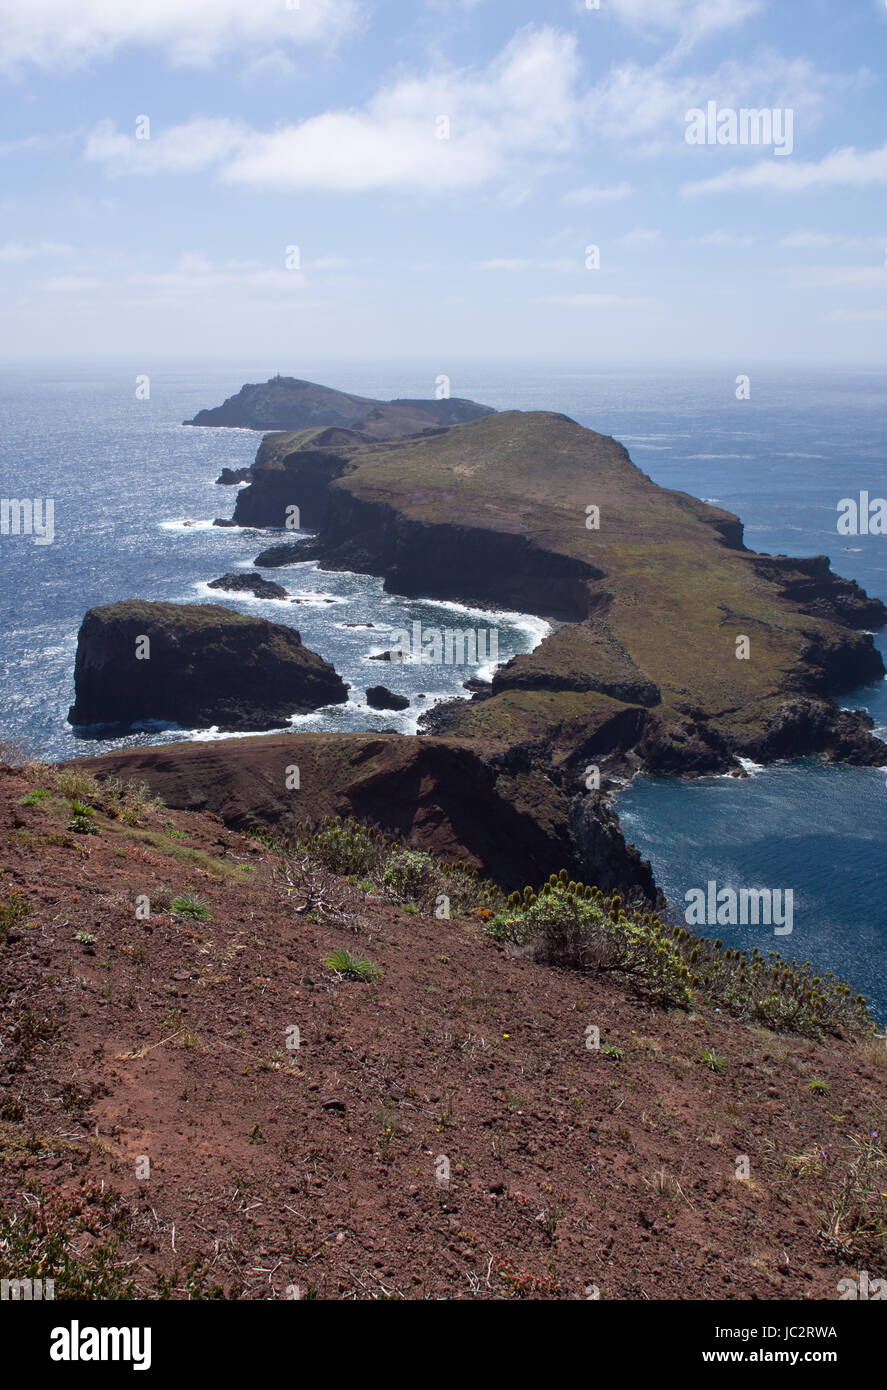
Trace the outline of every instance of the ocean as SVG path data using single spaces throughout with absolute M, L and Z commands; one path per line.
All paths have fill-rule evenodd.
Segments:
M 55 540 L 44 547 L 25 537 L 0 537 L 3 731 L 47 759 L 61 759 L 126 746 L 217 734 L 160 727 L 111 739 L 85 738 L 67 725 L 78 626 L 87 608 L 125 598 L 218 602 L 298 627 L 306 644 L 330 660 L 354 689 L 347 705 L 297 718 L 296 729 L 413 729 L 423 708 L 463 692 L 462 681 L 489 670 L 465 667 L 396 667 L 368 660 L 390 631 L 421 622 L 424 628 L 496 628 L 500 661 L 536 645 L 548 628 L 539 618 L 385 595 L 379 579 L 303 565 L 267 573 L 302 601 L 284 604 L 219 594 L 205 585 L 226 572 L 248 567 L 268 542 L 268 533 L 212 527 L 212 518 L 232 515 L 235 489 L 213 484 L 221 468 L 251 464 L 260 436 L 251 431 L 182 427 L 181 420 L 279 369 L 274 365 L 51 365 L 0 368 L 0 497 L 54 498 Z M 866 369 L 788 373 L 772 367 L 749 368 L 751 398 L 739 401 L 732 369 L 465 366 L 449 369 L 453 392 L 500 408 L 555 409 L 624 442 L 635 462 L 657 482 L 718 503 L 742 517 L 747 546 L 772 554 L 829 554 L 835 570 L 887 601 L 887 536 L 838 536 L 835 523 L 840 498 L 887 495 L 883 425 L 887 391 L 884 375 Z M 766 926 L 717 928 L 729 945 L 774 949 L 840 975 L 869 999 L 882 1024 L 887 1020 L 887 907 L 880 896 L 887 879 L 887 771 L 828 766 L 810 761 L 751 770 L 749 778 L 635 779 L 617 803 L 626 834 L 651 861 L 675 919 L 683 915 L 686 892 L 714 880 L 719 886 L 793 890 L 793 934 L 776 938 Z M 304 363 L 285 369 L 362 395 L 431 396 L 438 367 Z M 401 713 L 368 710 L 363 689 L 381 682 L 411 695 L 411 708 Z M 843 705 L 868 708 L 879 728 L 887 729 L 887 682 L 844 696 Z M 136 376 L 149 370 L 150 398 L 136 395 Z

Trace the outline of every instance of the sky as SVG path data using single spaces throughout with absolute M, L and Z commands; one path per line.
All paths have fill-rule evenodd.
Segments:
M 444 371 L 452 360 L 589 361 L 812 362 L 879 367 L 887 340 L 887 4 L 880 0 L 309 0 L 0 0 L 0 354 L 3 358 L 272 359 L 284 370 L 310 353 L 324 359 L 424 360 Z M 762 114 L 745 124 L 748 143 L 737 143 L 742 108 Z

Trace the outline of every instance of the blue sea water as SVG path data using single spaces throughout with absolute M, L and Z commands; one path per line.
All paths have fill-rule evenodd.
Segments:
M 67 724 L 77 629 L 87 607 L 126 598 L 221 602 L 299 627 L 306 644 L 327 657 L 354 687 L 349 705 L 299 718 L 297 728 L 414 728 L 418 713 L 438 699 L 461 694 L 467 668 L 388 667 L 367 658 L 385 646 L 385 630 L 421 621 L 424 627 L 497 627 L 501 660 L 540 641 L 545 625 L 525 615 L 489 613 L 386 595 L 379 579 L 300 566 L 270 573 L 303 602 L 283 605 L 207 592 L 205 583 L 232 569 L 250 566 L 268 534 L 211 527 L 212 517 L 231 515 L 235 490 L 213 484 L 221 468 L 252 463 L 259 437 L 250 431 L 185 428 L 179 422 L 252 381 L 267 379 L 279 364 L 163 365 L 150 372 L 150 400 L 136 398 L 135 377 L 145 366 L 121 364 L 0 368 L 0 497 L 53 497 L 56 540 L 44 548 L 23 537 L 0 537 L 3 731 L 56 760 L 118 746 L 195 736 L 193 731 L 161 730 L 102 742 L 76 736 Z M 748 546 L 774 554 L 829 554 L 835 569 L 887 601 L 887 537 L 838 537 L 835 525 L 837 502 L 862 490 L 887 495 L 883 422 L 887 398 L 884 374 L 862 369 L 789 373 L 768 366 L 751 369 L 751 399 L 736 400 L 734 372 L 710 369 L 465 366 L 451 373 L 453 392 L 500 408 L 555 409 L 624 442 L 636 463 L 657 482 L 714 501 L 742 517 Z M 650 859 L 675 915 L 683 914 L 685 893 L 714 879 L 718 886 L 792 888 L 795 899 L 793 934 L 773 939 L 762 926 L 717 929 L 730 944 L 778 950 L 839 974 L 870 998 L 882 1023 L 887 1017 L 887 836 L 885 771 L 828 766 L 809 761 L 754 771 L 748 779 L 636 779 L 618 802 L 626 833 Z M 381 397 L 430 395 L 439 367 L 310 363 L 293 370 L 344 389 Z M 402 714 L 367 710 L 362 690 L 378 681 L 426 698 Z M 887 730 L 887 684 L 881 682 L 844 698 L 847 706 L 864 707 Z

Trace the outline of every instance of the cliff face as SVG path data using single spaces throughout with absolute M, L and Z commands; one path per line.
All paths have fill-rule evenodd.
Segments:
M 496 672 L 491 696 L 435 710 L 428 725 L 441 732 L 518 744 L 548 742 L 563 760 L 616 726 L 635 729 L 635 742 L 612 752 L 614 760 L 634 749 L 651 766 L 690 771 L 730 767 L 738 756 L 771 746 L 769 725 L 780 724 L 784 742 L 799 750 L 865 761 L 886 756 L 862 720 L 851 730 L 827 697 L 881 677 L 885 668 L 867 630 L 887 622 L 884 604 L 832 573 L 826 557 L 801 560 L 757 555 L 745 548 L 739 519 L 694 497 L 658 487 L 635 466 L 622 446 L 557 414 L 506 412 L 426 438 L 369 444 L 364 440 L 272 439 L 263 448 L 267 465 L 237 500 L 254 524 L 280 525 L 281 501 L 305 505 L 304 524 L 319 532 L 313 539 L 263 552 L 256 563 L 273 566 L 315 557 L 324 566 L 379 573 L 390 591 L 508 607 L 566 621 L 531 654 L 517 658 Z M 796 711 L 799 697 L 822 702 L 815 720 Z M 635 718 L 614 723 L 614 707 L 634 709 Z
M 588 582 L 604 577 L 591 561 L 550 551 L 520 532 L 496 531 L 453 518 L 429 521 L 408 517 L 389 501 L 356 495 L 348 486 L 329 488 L 325 521 L 317 541 L 306 540 L 290 553 L 289 560 L 319 558 L 324 567 L 383 575 L 385 590 L 402 595 L 476 601 L 570 621 L 588 616 L 591 606 Z
M 342 392 L 300 379 L 279 376 L 261 384 L 248 384 L 218 407 L 203 410 L 184 424 L 248 428 L 262 430 L 299 430 L 321 426 L 362 429 L 372 438 L 385 439 L 420 433 L 475 419 L 492 412 L 490 408 L 463 399 L 423 400 L 402 399 L 386 402 Z
M 597 795 L 579 792 L 574 778 L 552 778 L 537 761 L 522 751 L 493 748 L 464 740 L 392 735 L 306 733 L 160 747 L 109 754 L 77 763 L 103 775 L 119 775 L 145 781 L 172 807 L 212 811 L 235 829 L 269 829 L 286 838 L 295 838 L 298 821 L 316 821 L 334 813 L 369 820 L 452 862 L 469 862 L 510 890 L 538 883 L 561 868 L 623 896 L 654 902 L 658 897 L 649 864 L 623 838 L 615 816 Z M 287 791 L 287 768 L 299 766 L 299 791 Z
M 75 726 L 110 724 L 128 726 L 146 721 L 171 721 L 186 727 L 218 727 L 234 730 L 263 729 L 284 726 L 291 715 L 347 700 L 347 689 L 331 665 L 303 645 L 297 631 L 215 605 L 181 605 L 132 601 L 92 609 L 86 614 L 79 633 L 75 670 L 75 702 L 69 712 L 68 721 Z
M 290 508 L 298 506 L 300 528 L 315 530 L 326 526 L 328 517 L 331 483 L 347 470 L 347 462 L 332 451 L 305 449 L 281 461 L 254 467 L 251 484 L 237 494 L 233 520 L 236 525 L 285 529 L 292 515 Z

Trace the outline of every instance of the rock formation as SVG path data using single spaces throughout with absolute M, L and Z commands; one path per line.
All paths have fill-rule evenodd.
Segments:
M 209 583 L 208 588 L 236 592 L 245 592 L 262 599 L 285 599 L 289 596 L 287 590 L 281 585 L 265 579 L 260 575 L 246 571 L 242 572 L 229 573 Z
M 167 721 L 194 728 L 214 726 L 232 730 L 258 730 L 284 726 L 292 715 L 347 700 L 347 688 L 330 664 L 302 645 L 298 631 L 213 604 L 198 605 L 128 601 L 91 609 L 85 616 L 79 632 L 75 669 L 75 701 L 67 718 L 75 727 L 111 724 L 127 727 L 147 721 Z
M 369 707 L 380 709 L 401 710 L 408 708 L 410 704 L 409 698 L 391 691 L 381 685 L 366 688 L 366 697 Z

